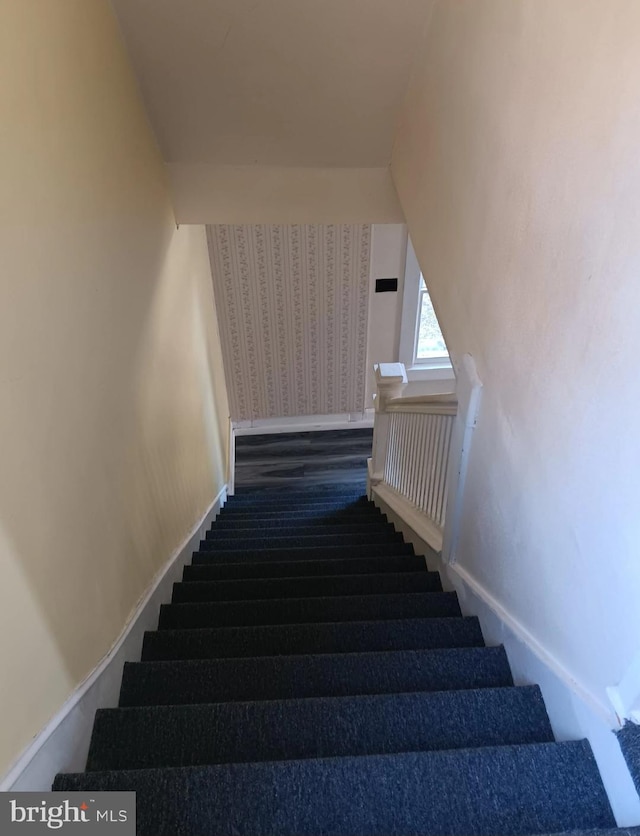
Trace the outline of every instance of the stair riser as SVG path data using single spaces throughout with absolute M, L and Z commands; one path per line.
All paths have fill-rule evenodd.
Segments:
M 294 485 L 254 486 L 240 486 L 236 488 L 236 492 L 231 498 L 235 499 L 256 497 L 261 498 L 266 498 L 270 496 L 279 497 L 299 497 L 301 492 L 301 486 Z M 340 484 L 319 484 L 309 486 L 304 488 L 304 494 L 309 497 L 322 496 L 350 496 L 355 495 L 362 496 L 366 492 L 361 484 L 353 486 Z
M 300 504 L 314 502 L 330 502 L 345 505 L 356 502 L 369 503 L 370 501 L 362 488 L 349 487 L 345 490 L 325 491 L 284 491 L 268 493 L 262 492 L 251 494 L 236 493 L 227 498 L 226 505 L 259 505 L 284 504 L 288 502 L 294 502 Z
M 271 536 L 267 533 L 264 537 L 248 537 L 244 535 L 236 537 L 223 537 L 212 539 L 201 540 L 199 547 L 202 551 L 210 550 L 233 551 L 265 549 L 309 548 L 336 547 L 354 545 L 361 546 L 403 542 L 402 536 L 391 530 L 382 533 L 372 532 L 365 532 L 358 534 L 332 534 L 297 536 Z
M 222 510 L 216 520 L 243 520 L 247 521 L 262 520 L 272 521 L 289 520 L 299 521 L 308 520 L 321 520 L 331 524 L 345 520 L 368 518 L 374 520 L 380 520 L 383 516 L 375 506 L 352 509 L 343 509 L 323 506 L 319 508 L 293 510 L 289 508 L 285 509 L 269 510 L 257 509 L 253 511 L 236 509 Z
M 432 618 L 395 621 L 380 621 L 304 624 L 262 627 L 163 630 L 145 633 L 142 657 L 143 661 L 182 659 L 204 659 L 261 656 L 290 655 L 471 647 L 485 645 L 477 618 Z
M 250 549 L 226 551 L 209 548 L 194 553 L 192 561 L 193 565 L 230 563 L 263 561 L 288 562 L 303 560 L 344 559 L 406 555 L 413 555 L 413 548 L 410 543 L 396 542 L 360 545 L 346 547 L 336 546 L 309 548 L 272 548 L 263 550 L 257 549 Z
M 242 762 L 439 750 L 553 741 L 553 736 L 538 687 L 343 698 L 292 700 L 276 702 L 228 703 L 213 705 L 115 709 L 98 711 L 87 764 L 87 770 L 132 769 Z
M 243 529 L 251 531 L 279 530 L 287 528 L 297 529 L 304 528 L 314 529 L 328 527 L 341 532 L 346 528 L 355 526 L 384 525 L 389 523 L 384 515 L 370 513 L 370 514 L 347 515 L 333 520 L 327 520 L 313 517 L 300 519 L 297 515 L 293 515 L 273 518 L 265 517 L 254 517 L 247 519 L 234 517 L 218 518 L 213 524 L 211 530 Z
M 145 770 L 60 776 L 53 788 L 60 791 L 136 790 L 138 836 L 175 836 L 182 833 L 203 836 L 332 836 L 398 836 L 411 833 L 421 836 L 507 836 L 514 833 L 553 833 L 615 827 L 615 822 L 587 743 L 581 742 L 350 758 L 286 761 L 173 770 Z
M 220 514 L 227 514 L 237 512 L 250 513 L 254 514 L 264 512 L 268 513 L 277 512 L 293 513 L 299 511 L 326 511 L 331 512 L 340 511 L 361 512 L 365 510 L 373 511 L 377 507 L 371 502 L 358 500 L 353 502 L 331 501 L 305 501 L 286 500 L 277 502 L 243 503 L 225 505 Z
M 457 617 L 461 614 L 455 593 L 415 593 L 394 595 L 345 596 L 336 598 L 280 599 L 268 601 L 172 604 L 161 606 L 159 629 L 183 629 L 191 627 L 214 627 L 312 623 L 435 617 Z
M 259 526 L 252 528 L 219 527 L 215 526 L 212 530 L 207 531 L 205 539 L 211 541 L 230 539 L 238 539 L 261 540 L 268 544 L 271 539 L 292 538 L 322 537 L 326 536 L 343 537 L 347 535 L 357 535 L 365 537 L 369 540 L 378 539 L 385 539 L 386 535 L 397 536 L 395 530 L 390 524 L 383 522 L 377 522 L 366 525 L 346 525 L 338 527 L 332 525 L 298 526 L 284 526 L 277 528 L 263 528 Z
M 176 583 L 173 588 L 172 603 L 230 601 L 239 601 L 309 597 L 310 598 L 410 592 L 427 592 L 442 591 L 439 574 L 424 571 L 419 573 L 375 576 L 330 576 L 306 579 L 298 578 L 234 581 L 200 581 Z
M 186 566 L 183 571 L 183 581 L 203 581 L 287 577 L 320 577 L 324 575 L 353 574 L 371 574 L 426 571 L 426 565 L 423 557 L 402 556 L 397 558 L 361 559 L 317 561 L 297 561 L 278 563 L 239 563 L 235 564 Z
M 265 700 L 451 690 L 511 686 L 513 682 L 504 650 L 500 647 L 443 650 L 288 657 L 268 657 L 190 662 L 125 663 L 119 706 L 188 704 L 252 700 Z

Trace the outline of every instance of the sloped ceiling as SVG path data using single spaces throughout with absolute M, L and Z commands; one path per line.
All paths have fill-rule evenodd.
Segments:
M 112 0 L 166 162 L 224 165 L 376 167 L 389 165 L 397 116 L 433 0 Z

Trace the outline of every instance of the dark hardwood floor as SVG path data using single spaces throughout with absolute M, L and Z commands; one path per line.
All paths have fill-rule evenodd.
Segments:
M 329 485 L 357 487 L 364 492 L 366 487 L 366 460 L 371 454 L 373 430 L 370 428 L 236 436 L 236 459 L 235 482 L 236 489 L 264 487 L 268 488 Z

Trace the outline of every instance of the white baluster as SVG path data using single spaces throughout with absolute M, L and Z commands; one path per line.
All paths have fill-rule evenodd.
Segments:
M 384 480 L 385 466 L 388 452 L 390 425 L 390 416 L 387 410 L 388 401 L 392 398 L 400 396 L 407 381 L 406 371 L 404 365 L 400 363 L 381 363 L 374 366 L 377 388 L 374 404 L 375 408 L 374 430 L 372 450 L 372 455 L 369 479 L 369 490 L 377 484 Z

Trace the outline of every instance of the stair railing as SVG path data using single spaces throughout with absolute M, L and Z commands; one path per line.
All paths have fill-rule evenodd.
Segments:
M 373 451 L 369 472 L 369 485 L 370 497 L 375 493 L 406 521 L 436 551 L 442 550 L 449 485 L 450 455 L 457 409 L 456 395 L 433 395 L 402 398 L 401 393 L 407 380 L 403 364 L 378 364 L 375 368 L 377 387 L 375 413 Z
M 463 354 L 456 369 L 456 394 L 413 397 L 402 397 L 407 380 L 405 368 L 401 363 L 384 363 L 374 366 L 377 386 L 372 457 L 368 463 L 368 494 L 371 499 L 379 498 L 449 564 L 456 561 L 467 469 L 472 438 L 479 414 L 482 387 L 472 355 Z

